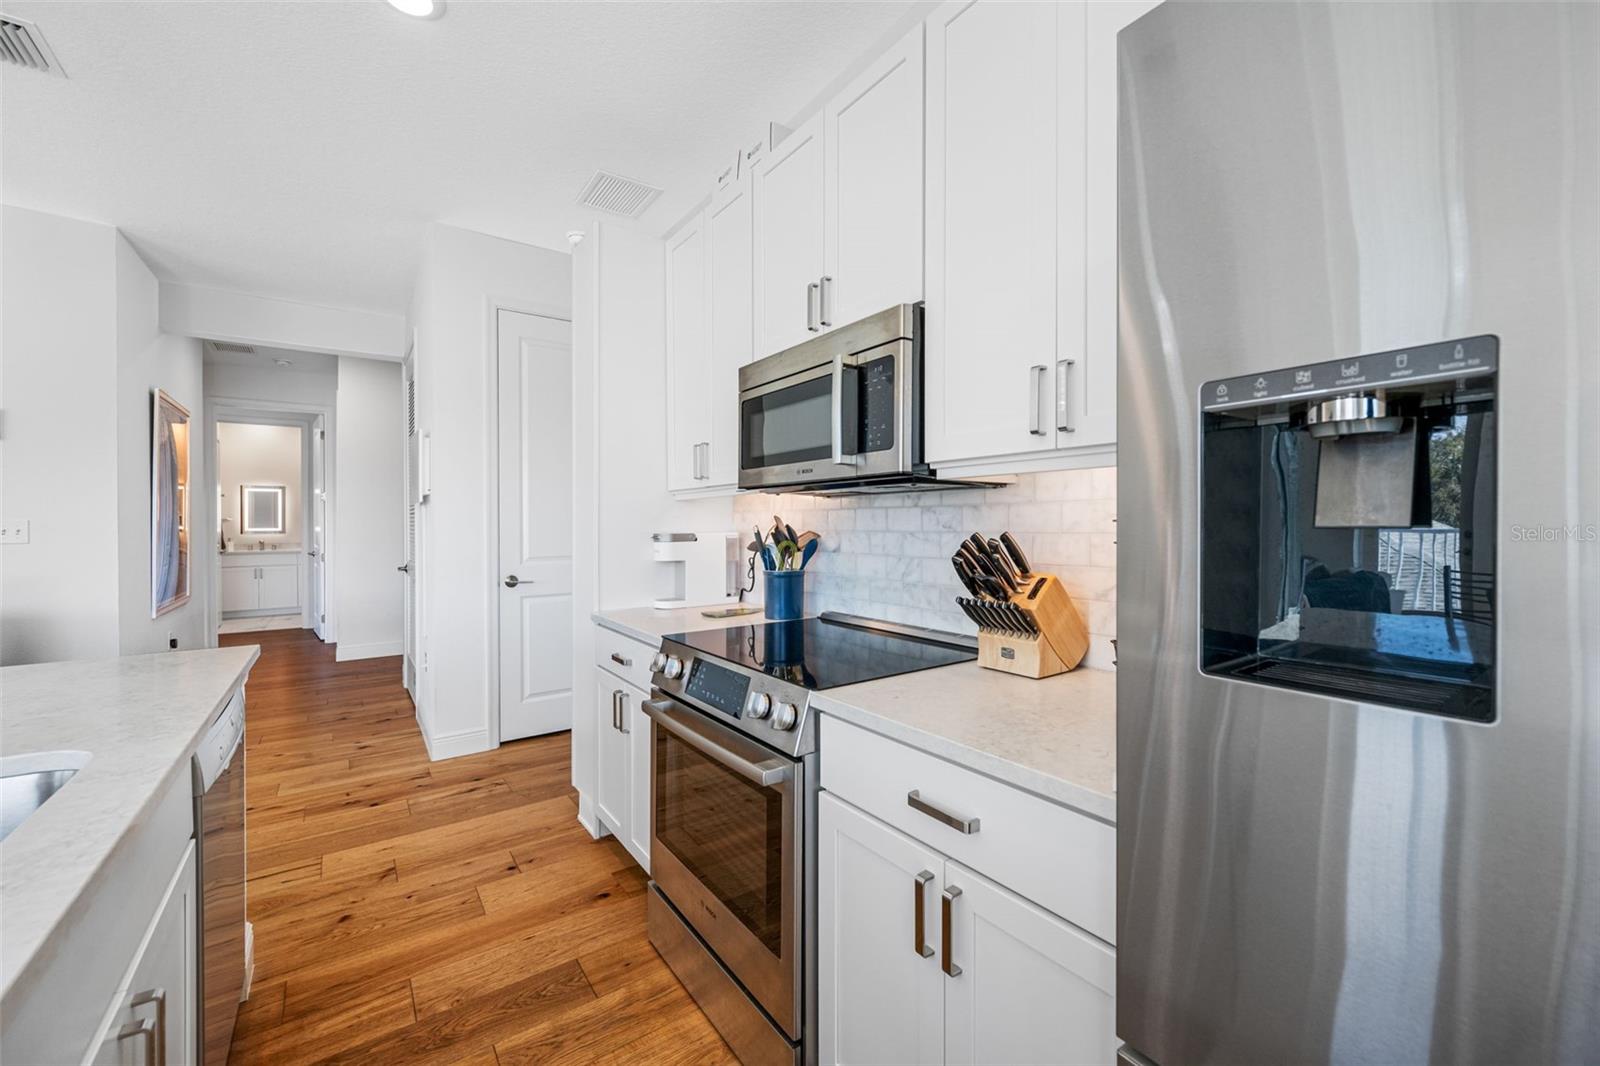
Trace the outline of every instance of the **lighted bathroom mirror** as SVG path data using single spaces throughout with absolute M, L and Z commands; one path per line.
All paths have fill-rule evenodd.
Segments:
M 187 603 L 190 593 L 189 562 L 189 525 L 186 514 L 190 455 L 189 440 L 190 418 L 189 411 L 158 388 L 153 393 L 152 414 L 152 537 L 152 618 Z
M 240 529 L 245 534 L 282 534 L 286 532 L 285 521 L 285 485 L 240 485 Z

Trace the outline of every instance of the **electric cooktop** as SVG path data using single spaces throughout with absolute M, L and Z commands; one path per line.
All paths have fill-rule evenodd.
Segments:
M 974 660 L 977 651 L 959 643 L 959 636 L 906 627 L 876 628 L 868 620 L 846 622 L 831 614 L 794 621 L 774 622 L 669 635 L 668 640 L 741 667 L 812 690 L 822 690 Z

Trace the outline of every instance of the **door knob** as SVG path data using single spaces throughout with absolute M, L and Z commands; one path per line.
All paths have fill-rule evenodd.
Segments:
M 396 567 L 397 571 L 400 572 L 409 574 L 411 569 L 409 562 L 407 563 Z
M 524 581 L 513 574 L 506 577 L 504 583 L 507 588 L 515 588 Z M 528 583 L 532 583 L 531 579 Z

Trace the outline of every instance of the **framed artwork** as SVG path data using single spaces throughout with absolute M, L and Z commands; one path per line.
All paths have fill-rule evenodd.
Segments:
M 151 543 L 152 619 L 187 602 L 190 596 L 190 565 L 189 524 L 186 513 L 190 470 L 190 412 L 162 390 L 155 389 L 152 396 Z

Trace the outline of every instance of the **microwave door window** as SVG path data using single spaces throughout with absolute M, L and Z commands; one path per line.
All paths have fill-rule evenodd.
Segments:
M 831 459 L 832 401 L 831 380 L 825 376 L 743 400 L 741 404 L 741 465 L 744 470 Z

